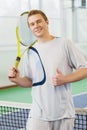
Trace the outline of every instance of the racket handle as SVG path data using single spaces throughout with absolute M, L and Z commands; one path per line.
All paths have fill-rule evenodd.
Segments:
M 16 68 L 18 68 L 19 63 L 21 58 L 20 57 L 16 57 L 16 60 L 14 66 Z

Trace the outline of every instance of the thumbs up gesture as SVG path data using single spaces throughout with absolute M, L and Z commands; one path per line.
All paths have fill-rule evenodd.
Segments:
M 52 78 L 52 82 L 54 86 L 60 86 L 64 84 L 64 76 L 61 71 L 57 70 L 59 69 L 57 68 L 55 73 Z

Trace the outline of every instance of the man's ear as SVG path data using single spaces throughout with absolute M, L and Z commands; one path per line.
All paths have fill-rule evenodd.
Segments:
M 47 19 L 46 23 L 49 24 L 49 21 Z

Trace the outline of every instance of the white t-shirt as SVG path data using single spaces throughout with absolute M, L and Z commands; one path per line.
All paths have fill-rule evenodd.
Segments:
M 57 120 L 65 118 L 73 118 L 75 115 L 74 107 L 72 98 L 71 89 L 71 84 L 69 83 L 61 86 L 55 87 L 52 84 L 52 78 L 57 68 L 65 75 L 69 74 L 70 73 L 75 69 L 87 67 L 87 63 L 85 59 L 74 46 L 70 40 L 63 38 L 54 38 L 54 39 L 44 43 L 37 43 L 33 46 L 37 51 L 39 54 L 43 64 L 45 72 L 45 77 L 44 81 L 40 86 L 39 84 L 36 86 L 32 87 L 32 108 L 30 113 L 30 117 L 36 118 L 44 120 L 51 121 Z M 25 54 L 24 71 L 24 75 L 32 79 L 33 83 L 35 81 L 35 77 L 38 81 L 43 76 L 41 68 L 39 69 L 36 58 L 32 54 L 32 49 Z

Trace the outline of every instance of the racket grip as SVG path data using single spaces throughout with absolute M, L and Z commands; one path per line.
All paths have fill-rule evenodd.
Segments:
M 16 68 L 18 68 L 19 63 L 21 58 L 20 57 L 16 57 L 16 60 L 14 66 Z

